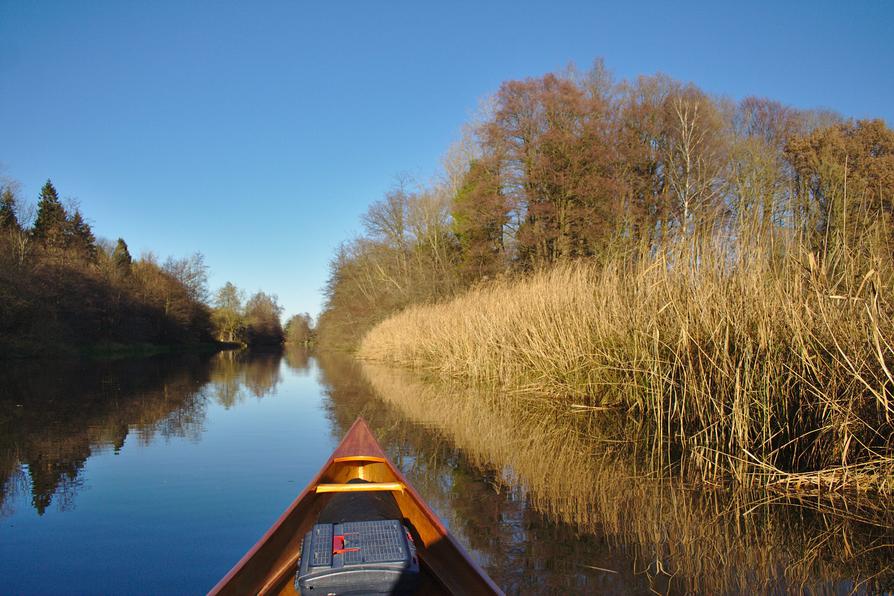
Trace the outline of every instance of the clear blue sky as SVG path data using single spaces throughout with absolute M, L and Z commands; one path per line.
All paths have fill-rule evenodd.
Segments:
M 827 107 L 852 117 L 880 117 L 894 124 L 894 3 L 885 0 L 842 2 L 423 2 L 373 1 L 205 2 L 60 1 L 0 0 L 0 174 L 19 180 L 25 198 L 34 201 L 43 182 L 51 177 L 63 197 L 77 198 L 99 237 L 125 237 L 135 255 L 151 249 L 161 257 L 205 253 L 212 289 L 230 280 L 250 293 L 260 288 L 278 295 L 288 314 L 320 310 L 329 259 L 337 245 L 358 230 L 358 216 L 404 172 L 425 180 L 436 172 L 440 157 L 483 97 L 495 91 L 502 80 L 540 75 L 573 62 L 584 69 L 600 56 L 619 79 L 660 72 L 736 99 L 755 94 L 800 107 Z

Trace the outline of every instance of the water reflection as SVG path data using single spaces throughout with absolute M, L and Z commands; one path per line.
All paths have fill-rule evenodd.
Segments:
M 618 443 L 621 420 L 607 419 L 604 413 L 562 411 L 549 402 L 426 383 L 405 372 L 331 357 L 319 359 L 330 385 L 331 415 L 340 434 L 359 410 L 416 487 L 482 560 L 492 577 L 509 592 L 683 592 L 736 593 L 806 591 L 813 593 L 873 593 L 894 587 L 894 516 L 883 508 L 853 511 L 832 502 L 784 502 L 756 494 L 707 489 L 679 478 L 653 475 L 646 456 Z M 362 396 L 371 390 L 377 399 L 365 402 Z
M 79 474 L 88 458 L 96 452 L 119 449 L 132 432 L 142 444 L 149 444 L 156 435 L 199 437 L 204 413 L 204 402 L 198 398 L 209 377 L 211 358 L 193 356 L 101 362 L 66 361 L 17 363 L 0 371 L 0 472 L 0 502 L 7 503 L 9 496 L 29 490 L 33 508 L 41 515 L 54 502 L 62 509 L 70 507 L 81 484 Z M 3 506 L 8 515 L 10 506 Z
M 259 399 L 273 394 L 281 381 L 280 352 L 229 351 L 211 355 L 184 355 L 111 361 L 65 361 L 17 363 L 0 371 L 0 515 L 11 515 L 11 498 L 30 491 L 32 506 L 41 516 L 53 503 L 60 511 L 72 507 L 82 482 L 80 474 L 90 455 L 110 450 L 117 452 L 129 436 L 142 445 L 149 445 L 157 438 L 182 437 L 198 442 L 204 429 L 205 412 L 209 399 L 229 409 L 249 399 Z M 293 369 L 299 368 L 302 361 L 293 357 Z M 305 357 L 302 365 L 307 368 L 309 360 Z
M 654 474 L 648 456 L 619 441 L 629 433 L 622 418 L 587 411 L 567 412 L 543 401 L 425 383 L 405 372 L 361 364 L 346 356 L 292 351 L 281 353 L 226 352 L 212 356 L 182 356 L 100 363 L 66 362 L 20 364 L 0 369 L 0 511 L 0 575 L 21 593 L 51 591 L 41 573 L 29 573 L 41 565 L 67 565 L 73 591 L 201 591 L 209 588 L 270 524 L 309 479 L 357 416 L 364 415 L 390 456 L 461 541 L 508 593 L 731 593 L 808 591 L 814 593 L 879 592 L 893 587 L 894 519 L 884 508 L 847 511 L 834 502 L 776 503 L 756 495 L 706 489 L 681 478 Z M 170 552 L 191 564 L 170 565 Z
M 294 372 L 305 372 L 309 371 L 310 365 L 311 354 L 310 350 L 302 346 L 289 346 L 284 352 L 284 360 L 288 367 Z
M 273 394 L 282 380 L 280 369 L 281 351 L 258 352 L 234 351 L 218 353 L 211 376 L 212 390 L 216 401 L 227 409 L 239 404 L 250 398 L 261 398 Z

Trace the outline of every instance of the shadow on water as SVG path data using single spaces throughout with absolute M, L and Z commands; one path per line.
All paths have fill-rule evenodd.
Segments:
M 209 399 L 229 408 L 250 398 L 261 398 L 273 393 L 281 380 L 279 364 L 283 354 L 277 352 L 252 353 L 243 351 L 230 351 L 211 355 L 183 355 L 109 361 L 82 361 L 23 362 L 0 371 L 0 515 L 11 513 L 9 503 L 14 495 L 30 492 L 31 506 L 41 515 L 54 503 L 61 510 L 71 507 L 82 483 L 81 472 L 90 456 L 108 450 L 119 451 L 129 436 L 146 446 L 156 438 L 179 437 L 199 441 L 204 428 L 205 412 Z
M 850 510 L 831 501 L 815 502 L 782 501 L 759 494 L 713 489 L 676 477 L 651 473 L 646 456 L 618 437 L 623 421 L 595 412 L 561 410 L 552 403 L 531 397 L 501 395 L 424 382 L 410 373 L 325 354 L 318 357 L 329 392 L 334 434 L 343 433 L 358 414 L 366 417 L 388 453 L 458 536 L 475 551 L 490 574 L 507 592 L 710 593 L 798 592 L 821 593 L 877 593 L 894 588 L 894 516 L 884 508 Z

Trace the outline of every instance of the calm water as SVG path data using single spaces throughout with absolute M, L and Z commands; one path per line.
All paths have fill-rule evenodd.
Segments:
M 344 357 L 229 352 L 210 356 L 181 356 L 99 363 L 2 363 L 0 370 L 0 593 L 203 593 L 216 582 L 262 534 L 316 472 L 357 415 L 366 416 L 385 449 L 460 540 L 508 592 L 601 593 L 792 591 L 839 593 L 883 591 L 891 587 L 894 533 L 885 510 L 866 513 L 844 512 L 826 503 L 754 504 L 729 495 L 699 491 L 673 482 L 634 479 L 637 473 L 616 460 L 601 463 L 572 439 L 553 455 L 534 444 L 500 451 L 493 442 L 528 432 L 514 423 L 511 412 L 480 407 L 481 397 L 422 385 L 398 372 L 365 368 Z M 477 430 L 462 416 L 467 399 Z

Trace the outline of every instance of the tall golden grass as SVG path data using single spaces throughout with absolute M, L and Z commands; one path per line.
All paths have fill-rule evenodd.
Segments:
M 619 265 L 566 264 L 522 278 L 484 285 L 445 303 L 410 307 L 377 325 L 363 339 L 358 353 L 361 358 L 423 369 L 439 376 L 540 393 L 570 405 L 620 410 L 638 421 L 642 436 L 654 445 L 657 463 L 684 462 L 712 482 L 739 481 L 799 492 L 851 491 L 891 492 L 894 488 L 894 435 L 891 423 L 894 412 L 894 309 L 890 264 L 882 259 L 851 259 L 793 249 L 786 258 L 734 257 L 720 246 L 691 250 L 664 250 Z
M 408 372 L 365 362 L 361 368 L 378 398 L 395 409 L 403 422 L 388 421 L 384 426 L 407 426 L 406 419 L 427 429 L 419 444 L 432 445 L 440 434 L 477 468 L 493 472 L 501 490 L 517 490 L 526 504 L 558 523 L 568 524 L 584 535 L 598 535 L 638 563 L 636 571 L 650 577 L 659 593 L 758 593 L 806 590 L 812 593 L 835 593 L 840 581 L 885 585 L 891 581 L 890 546 L 892 515 L 884 505 L 858 512 L 833 499 L 804 502 L 753 491 L 698 490 L 679 476 L 652 475 L 640 454 L 615 438 L 625 432 L 623 419 L 590 409 L 571 414 L 567 405 L 549 399 L 470 388 L 458 384 L 425 382 Z M 589 560 L 593 568 L 624 574 L 623 557 Z

